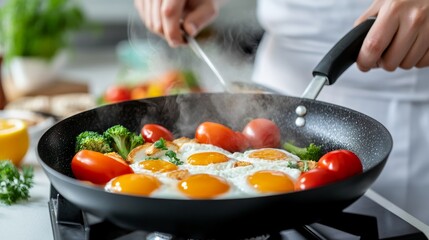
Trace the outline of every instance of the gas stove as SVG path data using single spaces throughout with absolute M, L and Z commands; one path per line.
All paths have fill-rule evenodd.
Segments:
M 428 238 L 418 229 L 408 222 L 397 216 L 368 197 L 364 195 L 342 212 L 334 215 L 315 223 L 292 229 L 286 229 L 277 233 L 268 233 L 264 235 L 252 237 L 251 240 L 276 240 L 289 239 L 304 240 L 308 239 L 312 240 L 331 239 L 359 239 L 363 240 L 386 239 L 397 239 L 428 240 Z M 56 240 L 96 240 L 100 239 L 111 240 L 186 240 L 184 238 L 166 233 L 156 232 L 148 232 L 139 230 L 135 231 L 121 228 L 106 220 L 100 219 L 93 215 L 83 211 L 65 199 L 51 185 L 51 196 L 49 202 L 49 209 L 54 238 Z

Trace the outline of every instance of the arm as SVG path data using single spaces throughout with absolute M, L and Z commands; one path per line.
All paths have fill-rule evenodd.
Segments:
M 371 68 L 380 67 L 388 71 L 393 71 L 398 68 L 409 69 L 413 67 L 429 67 L 429 0 L 374 0 L 371 6 L 356 20 L 356 24 L 360 23 L 370 16 L 377 16 L 376 20 L 369 32 L 363 44 L 357 60 L 358 67 L 363 71 L 369 71 Z
M 164 37 L 171 47 L 175 47 L 186 44 L 181 31 L 181 24 L 189 35 L 194 36 L 205 27 L 213 21 L 218 14 L 219 6 L 226 0 L 135 0 L 134 2 L 141 18 L 149 30 L 162 37 Z

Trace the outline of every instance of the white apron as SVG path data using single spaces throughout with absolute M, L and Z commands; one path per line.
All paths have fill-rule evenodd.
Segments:
M 364 73 L 359 71 L 353 64 L 338 80 L 334 85 L 324 87 L 317 100 L 325 101 L 351 108 L 375 118 L 387 127 L 393 136 L 394 146 L 386 165 L 381 174 L 371 188 L 400 206 L 410 211 L 425 222 L 429 222 L 429 216 L 420 216 L 415 205 L 421 205 L 426 208 L 429 197 L 429 68 L 424 69 L 400 70 L 389 72 L 379 69 Z M 260 0 L 258 4 L 258 18 L 266 33 L 260 45 L 256 59 L 253 80 L 288 95 L 301 96 L 312 77 L 312 71 L 319 61 L 340 38 L 353 27 L 353 23 L 370 4 L 372 0 Z M 410 199 L 406 196 L 413 190 L 427 188 L 426 199 Z

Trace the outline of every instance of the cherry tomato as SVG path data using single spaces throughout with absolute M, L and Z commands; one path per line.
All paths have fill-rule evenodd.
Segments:
M 141 132 L 141 134 L 144 139 L 146 142 L 150 142 L 152 143 L 157 141 L 161 138 L 165 139 L 167 141 L 173 141 L 174 139 L 173 133 L 169 131 L 169 130 L 162 126 L 158 124 L 146 124 L 142 127 Z
M 195 135 L 196 140 L 201 143 L 210 144 L 220 147 L 228 151 L 233 152 L 241 151 L 246 148 L 245 143 L 243 140 L 241 135 L 239 135 L 227 126 L 218 123 L 210 122 L 203 122 L 197 127 Z
M 354 175 L 359 174 L 363 172 L 363 167 L 361 162 L 358 156 L 354 152 L 347 150 L 343 149 L 334 150 L 329 152 L 325 154 L 319 159 L 318 164 L 318 168 L 323 168 L 332 171 L 336 174 L 338 179 L 344 179 Z
M 107 89 L 104 95 L 104 100 L 109 103 L 112 103 L 124 101 L 131 100 L 131 90 L 125 86 L 113 85 L 108 88 Z
M 295 190 L 304 190 L 313 188 L 321 186 L 337 181 L 336 174 L 333 172 L 323 168 L 315 168 L 303 173 L 300 175 L 295 183 Z
M 124 161 L 123 161 L 109 157 L 99 152 L 87 150 L 82 150 L 77 152 L 73 158 L 71 164 L 72 171 L 74 175 L 77 179 L 85 181 L 89 181 L 95 184 L 105 184 L 114 177 L 134 172 L 130 166 Z
M 241 149 L 238 151 L 242 152 L 250 148 L 250 143 L 246 136 L 241 132 L 237 131 L 235 131 L 238 144 L 238 147 Z
M 272 121 L 268 119 L 264 118 L 257 118 L 248 122 L 244 128 L 242 132 L 246 137 L 249 141 L 251 147 L 255 149 L 260 148 L 276 148 L 280 147 L 281 136 L 279 127 Z

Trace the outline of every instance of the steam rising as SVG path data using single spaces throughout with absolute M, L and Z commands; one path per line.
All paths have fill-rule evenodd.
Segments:
M 285 123 L 287 115 L 291 118 L 294 113 L 292 112 L 283 111 L 281 106 L 285 105 L 284 99 L 280 98 L 276 95 L 266 94 L 242 94 L 220 93 L 205 93 L 201 94 L 183 94 L 155 99 L 141 99 L 146 104 L 147 112 L 141 120 L 141 125 L 145 123 L 152 122 L 161 123 L 173 132 L 176 137 L 186 136 L 193 139 L 197 126 L 202 122 L 209 121 L 220 123 L 225 125 L 236 131 L 241 131 L 245 125 L 253 118 L 262 117 L 270 118 L 280 125 Z

